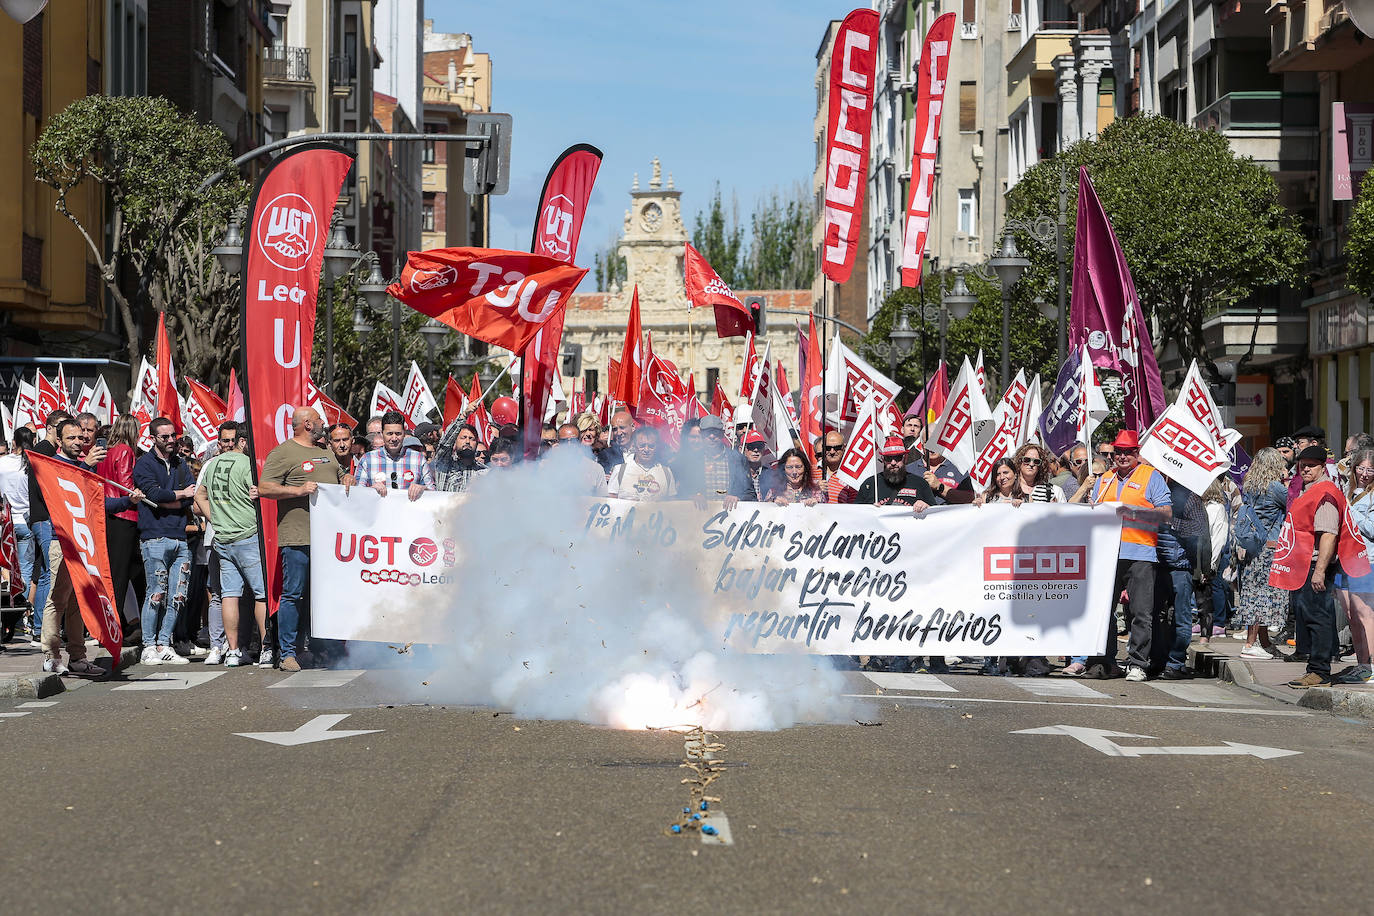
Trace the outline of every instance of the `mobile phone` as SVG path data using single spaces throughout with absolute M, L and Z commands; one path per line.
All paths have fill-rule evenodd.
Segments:
M 101 437 L 96 440 L 95 445 L 103 448 L 107 447 L 107 440 L 105 437 Z

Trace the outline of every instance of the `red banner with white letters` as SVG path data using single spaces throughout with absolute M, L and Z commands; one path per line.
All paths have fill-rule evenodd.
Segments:
M 104 501 L 104 483 L 101 477 L 80 467 L 30 450 L 27 457 L 50 513 L 54 535 L 61 544 L 63 559 L 86 628 L 118 663 L 122 644 L 122 624 L 115 605 L 107 546 Z
M 388 287 L 388 293 L 403 303 L 467 335 L 519 353 L 541 328 L 563 307 L 587 271 L 551 257 L 507 250 L 472 248 L 449 248 L 410 253 L 399 280 Z
M 705 259 L 690 243 L 686 243 L 684 250 L 684 284 L 689 307 L 713 306 L 718 338 L 745 336 L 753 331 L 753 317 L 748 307 L 743 304 Z
M 926 35 L 919 67 L 911 186 L 904 230 L 904 242 L 901 272 L 901 285 L 911 287 L 921 283 L 922 259 L 927 245 L 936 158 L 953 31 L 956 23 L 956 13 L 948 12 L 936 18 Z
M 316 317 L 316 301 L 326 238 L 339 192 L 354 159 L 341 148 L 330 144 L 309 144 L 280 156 L 262 176 L 254 196 L 244 242 L 243 304 L 245 415 L 250 424 L 255 467 L 259 474 L 269 451 L 292 436 L 291 416 L 295 408 L 310 404 L 307 391 Z M 275 612 L 279 591 L 276 515 L 273 503 L 260 510 L 269 607 Z
M 870 9 L 857 9 L 847 15 L 836 34 L 832 47 L 829 77 L 829 104 L 826 140 L 827 157 L 824 208 L 823 273 L 837 283 L 844 283 L 851 275 L 861 232 L 866 184 L 880 19 L 878 12 Z

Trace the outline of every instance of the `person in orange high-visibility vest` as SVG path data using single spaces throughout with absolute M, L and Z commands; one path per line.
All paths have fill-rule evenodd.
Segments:
M 1121 430 L 1113 442 L 1112 469 L 1100 479 L 1093 492 L 1093 503 L 1114 504 L 1123 524 L 1106 643 L 1102 657 L 1089 660 L 1088 676 L 1107 678 L 1121 676 L 1116 663 L 1117 629 L 1114 610 L 1116 600 L 1124 587 L 1128 597 L 1129 616 L 1126 679 L 1134 681 L 1145 681 L 1149 669 L 1154 623 L 1154 594 L 1156 573 L 1158 530 L 1172 518 L 1172 503 L 1167 483 L 1159 472 L 1140 461 L 1138 436 L 1134 430 Z

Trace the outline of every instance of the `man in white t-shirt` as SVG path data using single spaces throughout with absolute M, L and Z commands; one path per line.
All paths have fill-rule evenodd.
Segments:
M 612 469 L 606 483 L 605 493 L 609 496 L 638 501 L 656 501 L 674 498 L 677 492 L 676 481 L 672 472 L 659 458 L 660 438 L 657 428 L 642 426 L 634 430 L 631 442 L 631 449 L 622 465 Z

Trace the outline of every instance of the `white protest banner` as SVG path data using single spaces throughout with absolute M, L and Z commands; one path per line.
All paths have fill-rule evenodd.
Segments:
M 569 539 L 568 552 L 548 559 L 541 574 L 560 575 L 556 567 L 617 550 L 630 562 L 671 566 L 689 587 L 695 587 L 721 646 L 748 652 L 804 652 L 845 655 L 1094 655 L 1106 641 L 1121 523 L 1111 508 L 1040 504 L 937 507 L 917 518 L 908 508 L 831 505 L 810 507 L 741 502 L 734 510 L 694 508 L 690 502 L 638 503 L 612 499 L 589 499 L 581 528 L 560 535 Z M 361 488 L 319 487 L 311 513 L 313 635 L 324 638 L 429 643 L 462 637 L 442 631 L 443 610 L 462 597 L 461 577 L 484 562 L 480 556 L 464 557 L 452 536 L 472 528 L 463 515 L 465 495 L 428 492 L 415 502 Z M 482 551 L 481 539 L 464 541 L 462 550 Z

